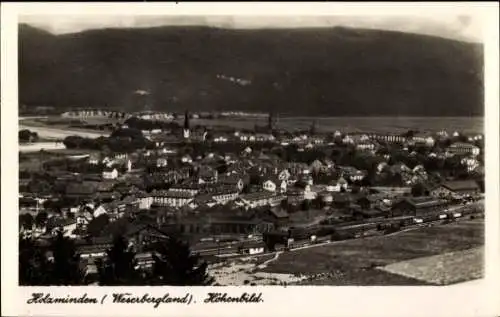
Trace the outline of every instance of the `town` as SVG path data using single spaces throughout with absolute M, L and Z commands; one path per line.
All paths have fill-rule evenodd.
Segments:
M 309 129 L 288 130 L 278 127 L 278 114 L 269 113 L 266 124 L 245 128 L 226 126 L 222 120 L 211 126 L 192 123 L 200 117 L 214 119 L 213 115 L 201 115 L 188 112 L 178 115 L 151 112 L 129 113 L 100 110 L 86 110 L 61 113 L 54 121 L 78 122 L 67 131 L 104 131 L 109 135 L 91 138 L 75 134 L 54 141 L 64 145 L 64 149 L 19 152 L 19 234 L 22 241 L 31 241 L 30 247 L 50 251 L 50 241 L 59 238 L 72 243 L 85 279 L 75 284 L 90 284 L 99 282 L 99 264 L 116 245 L 117 238 L 123 239 L 124 249 L 133 253 L 137 268 L 146 272 L 152 272 L 158 254 L 152 246 L 173 236 L 189 246 L 189 251 L 207 264 L 224 262 L 234 258 L 263 256 L 319 244 L 389 234 L 409 228 L 484 217 L 484 135 L 451 131 L 430 132 L 409 130 L 404 133 L 343 132 L 325 132 L 316 120 L 311 120 Z M 32 130 L 19 130 L 19 144 L 35 144 L 43 138 Z M 101 123 L 80 124 L 86 120 L 99 118 Z M 228 112 L 221 117 L 238 116 L 239 112 Z M 49 252 L 44 255 L 49 259 L 57 256 Z M 20 243 L 20 257 L 23 253 L 24 243 Z M 33 281 L 26 277 L 27 285 Z

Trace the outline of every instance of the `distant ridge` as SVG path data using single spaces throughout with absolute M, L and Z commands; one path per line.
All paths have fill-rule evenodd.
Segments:
M 187 108 L 199 111 L 219 111 L 228 110 L 258 112 L 266 112 L 272 109 L 279 114 L 298 116 L 483 116 L 483 45 L 423 35 L 388 31 L 357 29 L 343 27 L 295 29 L 234 29 L 176 26 L 132 29 L 101 29 L 69 34 L 55 35 L 22 23 L 19 27 L 19 90 L 20 102 L 28 106 L 43 105 L 64 108 L 77 107 L 110 108 L 134 111 L 142 111 L 146 103 L 154 110 L 181 111 Z M 140 98 L 132 92 L 142 89 L 151 93 L 146 98 Z

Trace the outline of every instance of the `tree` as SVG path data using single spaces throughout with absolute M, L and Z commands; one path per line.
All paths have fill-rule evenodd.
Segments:
M 100 235 L 103 230 L 109 223 L 109 216 L 106 214 L 102 214 L 97 217 L 91 220 L 88 225 L 87 228 L 87 233 L 90 235 L 95 237 Z
M 153 257 L 154 261 L 152 276 L 149 284 L 151 285 L 195 286 L 211 285 L 214 279 L 207 274 L 207 262 L 200 262 L 200 256 L 192 253 L 188 244 L 175 237 L 171 236 L 165 241 L 157 246 L 156 253 Z
M 353 187 L 352 185 L 351 192 L 351 193 L 356 194 L 358 194 L 360 191 L 360 189 L 358 185 L 354 185 Z
M 35 225 L 38 227 L 44 227 L 46 224 L 48 219 L 48 215 L 47 212 L 43 211 L 42 211 L 38 213 L 35 218 Z
M 426 189 L 424 185 L 420 183 L 418 183 L 413 186 L 412 185 L 411 192 L 412 196 L 417 197 L 423 196 L 425 193 Z
M 113 246 L 107 252 L 107 257 L 103 260 L 97 261 L 98 272 L 99 276 L 99 284 L 105 286 L 117 286 L 121 285 L 123 286 L 140 285 L 140 273 L 136 268 L 137 264 L 135 258 L 135 253 L 129 250 L 127 241 L 122 237 L 117 237 L 114 239 Z
M 38 247 L 31 238 L 19 238 L 19 284 L 25 286 L 31 286 L 50 285 L 49 280 L 49 276 L 48 274 L 50 265 L 44 253 L 42 248 Z
M 311 204 L 310 200 L 306 199 L 304 200 L 303 201 L 301 205 L 301 209 L 306 211 L 310 209 L 311 205 Z
M 27 214 L 23 214 L 19 215 L 19 225 L 25 228 L 26 229 L 31 229 L 34 223 L 34 219 L 32 215 L 28 213 Z
M 82 137 L 78 136 L 67 136 L 63 141 L 64 146 L 69 149 L 80 148 L 82 144 L 84 139 Z
M 84 275 L 82 270 L 80 267 L 80 257 L 76 252 L 75 242 L 67 237 L 64 237 L 62 232 L 59 232 L 51 241 L 50 249 L 53 255 L 53 260 L 51 272 L 51 285 L 81 285 L 83 280 Z

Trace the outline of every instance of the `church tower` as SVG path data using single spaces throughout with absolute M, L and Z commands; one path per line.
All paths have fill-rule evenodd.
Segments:
M 189 114 L 187 110 L 185 112 L 185 116 L 183 132 L 183 137 L 186 139 L 188 139 L 190 136 L 189 117 Z

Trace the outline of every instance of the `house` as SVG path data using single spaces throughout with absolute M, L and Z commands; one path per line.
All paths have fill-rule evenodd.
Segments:
M 167 191 L 154 191 L 150 194 L 153 198 L 153 203 L 160 206 L 165 206 L 178 208 L 188 204 L 194 199 L 194 195 L 188 192 L 176 191 L 169 190 Z
M 226 204 L 227 202 L 235 200 L 238 197 L 239 193 L 237 190 L 233 189 L 226 189 L 219 191 L 211 195 L 213 200 L 220 204 Z
M 343 190 L 345 190 L 345 192 L 348 188 L 348 184 L 346 180 L 341 176 L 337 180 L 333 180 L 328 183 L 326 189 L 327 192 L 339 192 Z
M 458 142 L 453 144 L 446 149 L 446 152 L 452 155 L 469 155 L 476 156 L 480 154 L 480 148 L 472 144 Z
M 187 154 L 185 156 L 184 154 L 181 158 L 181 162 L 184 163 L 189 164 L 193 162 L 193 160 L 191 156 Z
M 339 167 L 342 176 L 354 182 L 355 181 L 360 181 L 365 177 L 367 173 L 364 171 L 357 170 L 357 169 L 351 166 L 341 166 L 343 167 Z
M 354 144 L 354 139 L 350 136 L 346 134 L 342 139 L 342 143 L 345 144 Z
M 389 166 L 386 162 L 382 162 L 377 165 L 376 170 L 377 174 L 381 174 L 383 171 L 389 168 Z
M 352 201 L 351 196 L 350 194 L 346 193 L 333 193 L 332 196 L 333 201 L 332 205 L 337 208 L 345 208 L 349 207 Z
M 367 150 L 371 151 L 375 149 L 375 144 L 367 141 L 363 141 L 363 142 L 356 144 L 356 149 L 359 150 Z
M 401 143 L 406 142 L 406 137 L 400 135 L 384 134 L 371 134 L 367 136 L 372 140 L 380 141 L 390 143 Z
M 447 202 L 443 200 L 437 199 L 434 197 L 425 196 L 423 197 L 419 197 L 405 198 L 393 204 L 391 211 L 392 216 L 408 215 L 417 216 L 422 216 L 435 213 L 446 208 Z
M 285 164 L 285 168 L 290 172 L 291 176 L 298 176 L 304 174 L 309 174 L 310 172 L 309 167 L 308 165 L 304 163 L 294 162 L 288 162 Z
M 201 190 L 203 185 L 194 183 L 189 183 L 185 184 L 182 184 L 174 185 L 169 188 L 169 191 L 174 192 L 178 192 L 187 193 L 191 195 L 192 196 L 199 194 Z
M 93 258 L 91 259 L 101 258 L 106 255 L 106 251 L 112 247 L 113 243 L 113 238 L 109 236 L 105 236 L 101 237 L 96 237 L 89 239 L 91 240 L 86 240 L 76 241 L 76 251 L 82 259 L 88 259 Z
M 104 204 L 101 204 L 94 210 L 92 215 L 94 219 L 95 218 L 99 217 L 101 215 L 106 214 L 109 212 L 106 209 Z
M 156 163 L 156 167 L 159 168 L 166 167 L 168 165 L 168 161 L 167 158 L 161 157 L 159 158 L 157 158 Z
M 196 196 L 192 202 L 190 204 L 191 208 L 195 209 L 200 208 L 210 208 L 218 204 L 219 204 L 219 202 L 215 200 L 211 194 L 203 194 L 205 195 L 200 195 Z M 220 199 L 224 201 L 224 198 Z M 230 201 L 229 198 L 228 201 Z
M 252 255 L 264 253 L 265 249 L 265 243 L 261 241 L 247 241 L 249 242 L 244 242 L 239 248 L 240 253 Z
M 77 228 L 77 223 L 76 219 L 66 218 L 54 217 L 52 217 L 48 219 L 46 230 L 49 231 L 54 235 L 60 232 L 66 237 L 72 238 L 76 238 L 75 231 Z
M 270 205 L 275 206 L 279 205 L 282 200 L 286 197 L 282 195 L 275 195 L 274 193 L 266 191 L 257 192 L 241 195 L 239 198 L 240 204 L 249 208 L 254 208 L 266 206 Z
M 471 172 L 475 170 L 476 168 L 480 166 L 480 165 L 477 159 L 470 157 L 465 157 L 461 159 L 461 164 L 465 166 L 468 172 Z
M 219 177 L 218 179 L 218 183 L 224 186 L 226 186 L 230 188 L 234 188 L 238 191 L 241 192 L 243 189 L 245 184 L 243 178 L 233 174 L 234 175 L 228 175 Z
M 433 147 L 435 144 L 435 139 L 431 136 L 413 136 L 412 140 L 413 140 L 415 145 L 430 147 Z
M 284 210 L 278 207 L 274 207 L 276 208 L 270 208 L 269 210 L 269 214 L 272 220 L 276 227 L 279 227 L 287 224 L 288 223 L 290 218 L 288 213 Z
M 330 159 L 324 159 L 323 161 L 323 165 L 329 170 L 331 170 L 335 168 L 335 163 Z
M 430 194 L 435 197 L 446 198 L 444 197 L 456 198 L 460 198 L 478 194 L 481 191 L 477 182 L 472 180 L 466 180 L 464 181 L 449 181 L 442 184 L 435 189 L 431 190 Z
M 212 184 L 217 182 L 218 178 L 218 174 L 217 170 L 207 166 L 203 166 L 199 167 L 197 172 L 198 184 Z
M 153 198 L 150 194 L 146 193 L 140 193 L 136 196 L 138 196 L 139 202 L 139 209 L 143 210 L 148 209 L 150 209 L 152 204 L 153 204 Z
M 115 168 L 105 168 L 102 173 L 103 180 L 104 179 L 109 180 L 118 178 L 118 170 Z
M 287 170 L 289 169 L 282 169 L 282 170 L 278 172 L 278 179 L 281 180 L 288 181 L 290 179 L 291 175 L 291 173 Z
M 101 154 L 99 153 L 91 153 L 89 156 L 88 163 L 92 165 L 97 165 L 101 163 Z
M 271 177 L 269 178 L 263 182 L 263 189 L 267 191 L 274 192 L 285 192 L 287 187 L 287 182 L 284 180 L 279 180 L 279 179 L 275 177 Z

